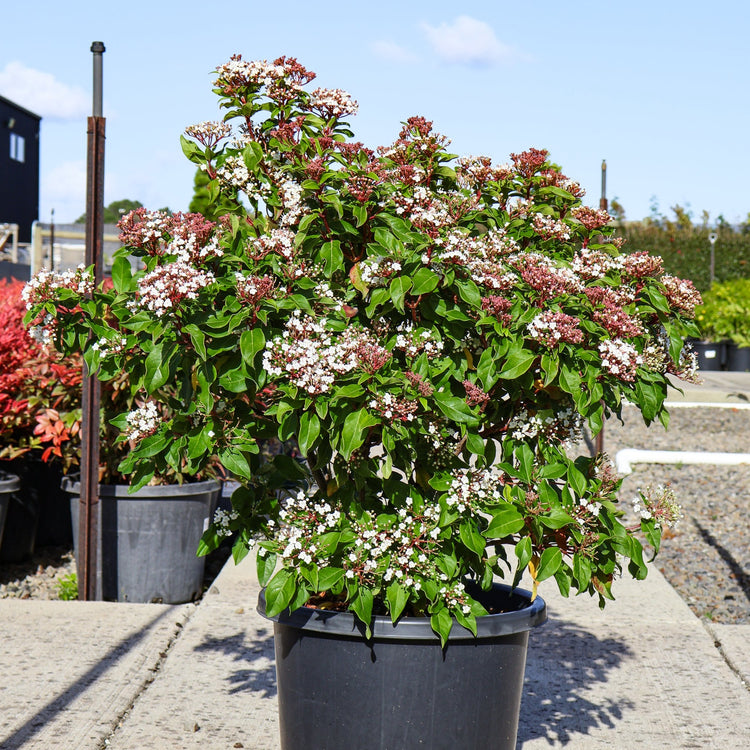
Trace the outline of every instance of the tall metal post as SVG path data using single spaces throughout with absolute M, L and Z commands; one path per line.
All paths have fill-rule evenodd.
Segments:
M 606 164 L 606 160 L 603 160 L 601 167 L 601 185 L 600 210 L 606 211 L 608 207 L 608 202 L 606 196 L 606 172 L 607 168 Z M 594 442 L 595 448 L 595 452 L 598 454 L 604 452 L 604 425 L 597 435 Z
M 84 375 L 82 393 L 81 458 L 78 562 L 79 599 L 92 600 L 97 598 L 98 556 L 99 486 L 99 429 L 100 385 L 98 379 L 89 373 L 84 364 Z M 102 115 L 102 54 L 105 50 L 103 42 L 95 42 L 90 46 L 93 57 L 93 115 L 87 120 L 87 186 L 85 263 L 87 267 L 93 265 L 95 285 L 99 285 L 103 277 L 102 264 L 105 119 Z

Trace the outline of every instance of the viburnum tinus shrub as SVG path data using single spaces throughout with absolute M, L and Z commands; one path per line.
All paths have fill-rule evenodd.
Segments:
M 531 148 L 499 166 L 484 157 L 454 158 L 445 139 L 421 116 L 405 121 L 393 145 L 373 150 L 356 141 L 344 120 L 358 108 L 347 92 L 309 87 L 314 76 L 292 58 L 249 63 L 236 56 L 216 70 L 215 89 L 225 120 L 189 127 L 181 143 L 188 158 L 206 172 L 218 222 L 139 209 L 121 221 L 123 248 L 113 267 L 114 289 L 84 297 L 68 287 L 34 294 L 30 319 L 53 315 L 52 335 L 66 350 L 79 350 L 105 380 L 122 370 L 155 402 L 166 383 L 177 384 L 169 420 L 144 419 L 134 436 L 134 414 L 118 422 L 137 444 L 121 468 L 133 472 L 135 487 L 172 464 L 197 472 L 215 455 L 243 484 L 202 540 L 202 553 L 237 531 L 236 559 L 258 543 L 257 564 L 270 615 L 311 602 L 352 610 L 367 625 L 373 613 L 428 615 L 444 640 L 454 619 L 472 631 L 483 609 L 464 588 L 471 578 L 486 588 L 497 575 L 518 582 L 527 568 L 535 583 L 553 577 L 565 595 L 572 589 L 611 598 L 611 583 L 624 565 L 639 579 L 647 574 L 638 528 L 657 550 L 663 525 L 671 520 L 672 504 L 649 494 L 639 528 L 626 527 L 617 500 L 618 480 L 605 456 L 569 456 L 567 450 L 585 423 L 595 434 L 626 399 L 639 408 L 646 422 L 668 420 L 664 406 L 669 374 L 691 378 L 694 362 L 683 346 L 699 296 L 690 283 L 664 274 L 660 259 L 641 253 L 622 255 L 604 213 L 581 205 L 582 189 L 550 162 L 546 151 Z M 295 441 L 305 461 L 262 456 L 261 445 L 268 440 Z M 141 258 L 146 267 L 133 272 L 128 254 Z M 113 346 L 87 347 L 90 337 Z

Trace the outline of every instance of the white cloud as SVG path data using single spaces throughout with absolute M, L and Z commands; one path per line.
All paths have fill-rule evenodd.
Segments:
M 376 55 L 380 58 L 391 62 L 404 63 L 413 63 L 418 61 L 419 57 L 407 49 L 394 42 L 386 40 L 379 40 L 371 43 L 371 48 Z
M 61 120 L 71 120 L 84 117 L 90 112 L 90 101 L 84 90 L 79 87 L 69 86 L 57 80 L 53 74 L 29 68 L 17 61 L 11 61 L 0 72 L 0 94 L 5 97 L 45 118 Z
M 487 66 L 509 59 L 512 54 L 511 48 L 498 40 L 492 28 L 488 23 L 463 15 L 458 17 L 450 24 L 444 22 L 435 28 L 423 22 L 421 26 L 434 50 L 440 58 L 448 62 Z
M 41 179 L 40 194 L 40 221 L 49 221 L 50 210 L 54 208 L 56 221 L 63 223 L 73 221 L 85 212 L 86 180 L 86 164 L 84 160 L 62 162 L 43 174 Z

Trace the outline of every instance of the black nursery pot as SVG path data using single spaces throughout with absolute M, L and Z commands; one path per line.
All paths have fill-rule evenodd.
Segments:
M 313 746 L 322 750 L 400 750 L 422 747 L 432 750 L 515 750 L 529 631 L 546 621 L 546 604 L 538 596 L 532 603 L 531 593 L 496 583 L 490 592 L 474 595 L 485 604 L 509 610 L 479 618 L 477 638 L 456 623 L 444 650 L 426 618 L 403 618 L 394 626 L 388 616 L 373 617 L 372 639 L 365 639 L 362 625 L 351 613 L 302 608 L 270 618 L 274 624 L 281 750 L 294 750 Z M 264 592 L 260 592 L 258 612 L 266 618 Z
M 725 342 L 720 342 L 716 343 L 712 342 L 696 341 L 692 341 L 691 345 L 697 356 L 698 369 L 705 371 L 721 371 L 725 357 Z
M 732 371 L 746 372 L 750 371 L 750 347 L 740 347 L 733 343 L 729 343 L 726 347 L 726 359 L 725 370 Z

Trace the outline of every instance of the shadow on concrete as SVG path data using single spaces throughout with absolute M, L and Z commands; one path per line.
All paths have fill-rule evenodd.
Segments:
M 616 638 L 599 638 L 580 626 L 551 618 L 547 624 L 531 632 L 519 726 L 517 749 L 522 750 L 524 742 L 541 737 L 546 738 L 550 746 L 570 745 L 573 749 L 581 736 L 600 726 L 614 729 L 625 711 L 633 709 L 634 704 L 629 701 L 607 699 L 604 703 L 599 696 L 594 700 L 587 696 L 593 685 L 607 682 L 614 677 L 612 673 L 626 660 L 634 658 L 634 654 L 628 646 Z
M 83 693 L 96 688 L 92 685 L 106 673 L 124 656 L 139 644 L 164 617 L 173 616 L 173 610 L 167 609 L 153 619 L 140 631 L 120 641 L 100 660 L 74 682 L 63 692 L 50 701 L 8 736 L 0 738 L 0 749 L 5 750 L 17 750 L 22 747 L 60 714 L 68 710 L 71 703 Z M 133 686 L 133 697 L 138 692 L 138 686 Z M 117 718 L 113 715 L 113 726 Z
M 706 529 L 697 521 L 693 518 L 693 523 L 697 528 L 704 542 L 715 549 L 719 555 L 729 568 L 737 584 L 742 590 L 749 602 L 750 600 L 750 574 L 746 572 L 730 552 L 717 541 L 710 532 Z
M 233 686 L 229 693 L 253 692 L 264 698 L 275 698 L 277 693 L 274 648 L 274 637 L 259 627 L 253 636 L 244 631 L 224 638 L 208 638 L 195 649 L 200 652 L 215 652 L 232 658 L 239 668 L 228 676 L 228 680 Z

